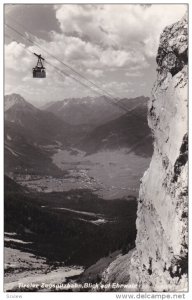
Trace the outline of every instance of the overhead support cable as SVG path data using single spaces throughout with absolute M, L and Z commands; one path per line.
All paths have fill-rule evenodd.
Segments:
M 127 113 L 128 113 L 132 111 L 139 105 L 137 105 L 132 109 L 130 110 L 120 103 L 119 102 L 119 98 L 117 102 L 116 99 L 118 98 L 114 98 L 109 95 L 105 90 L 99 87 L 95 84 L 90 85 L 90 83 L 93 83 L 89 80 L 88 79 L 86 83 L 85 78 L 87 78 L 80 75 L 79 76 L 83 77 L 83 81 L 84 80 L 83 82 L 81 77 L 81 80 L 73 75 L 75 74 L 70 74 L 56 66 L 51 63 L 46 59 L 45 61 L 50 65 L 56 69 L 58 71 L 64 75 L 71 78 L 75 81 L 79 83 L 83 86 L 87 88 L 101 96 L 104 96 L 104 99 L 109 102 L 110 101 L 111 103 Z M 13 31 L 23 38 L 25 41 L 29 41 L 32 44 L 36 46 L 41 50 L 45 52 L 57 60 L 62 64 L 67 66 L 66 64 L 61 61 L 55 56 L 51 54 L 46 50 L 44 49 L 36 42 L 27 37 L 16 29 L 9 25 L 10 24 L 5 23 L 6 26 Z M 76 73 L 77 74 L 81 74 L 79 73 L 75 71 Z M 71 70 L 73 69 L 70 66 Z
M 56 71 L 62 78 L 67 76 L 71 78 L 87 88 L 91 89 L 93 91 L 91 87 L 81 82 L 76 78 L 71 76 L 71 74 L 69 74 L 59 68 L 51 63 L 49 61 L 45 60 L 47 64 L 48 64 L 54 68 L 55 68 Z M 131 112 L 137 108 L 140 104 L 136 105 L 136 106 L 129 110 L 125 108 L 121 107 L 120 107 L 119 103 L 114 102 L 110 100 L 111 99 L 102 94 L 98 91 L 95 90 L 95 92 L 102 96 L 104 96 L 106 101 L 110 101 L 110 104 L 116 105 L 117 106 L 124 110 L 127 114 L 126 115 L 130 114 Z M 135 143 L 128 152 L 128 154 L 132 152 L 134 152 L 135 149 L 143 143 L 147 141 L 145 140 L 148 139 L 151 135 L 152 134 L 148 134 L 145 138 L 144 136 L 140 141 Z M 15 40 L 16 39 L 11 37 L 6 33 L 5 32 L 5 36 L 13 41 L 17 42 L 19 46 L 26 50 L 28 53 L 34 55 L 34 52 L 29 49 L 24 45 Z

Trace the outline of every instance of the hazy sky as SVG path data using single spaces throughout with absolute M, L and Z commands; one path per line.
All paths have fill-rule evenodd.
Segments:
M 80 97 L 88 95 L 97 96 L 97 94 L 82 86 L 72 79 L 66 76 L 61 76 L 59 72 L 48 63 L 50 63 L 66 72 L 70 71 L 46 52 L 47 51 L 69 65 L 95 83 L 112 94 L 116 97 L 134 97 L 142 95 L 149 95 L 156 76 L 156 65 L 155 58 L 158 46 L 160 34 L 164 27 L 178 21 L 185 13 L 187 6 L 178 4 L 166 5 L 110 4 L 103 5 L 93 4 L 76 5 L 70 4 L 66 5 L 24 4 L 7 5 L 5 7 L 5 22 L 23 35 L 36 43 L 46 51 L 41 50 L 5 25 L 5 94 L 18 93 L 24 96 L 27 100 L 36 105 L 42 105 L 47 102 L 61 100 L 65 98 Z M 32 79 L 32 69 L 36 63 L 36 58 L 27 49 L 42 55 L 46 59 L 47 79 Z

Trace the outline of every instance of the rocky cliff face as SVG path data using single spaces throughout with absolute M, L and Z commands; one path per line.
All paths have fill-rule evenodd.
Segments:
M 104 281 L 111 282 L 117 282 L 121 284 L 128 284 L 123 290 L 150 291 L 185 291 L 187 288 L 187 252 L 188 234 L 187 216 L 188 210 L 187 205 L 188 151 L 188 130 L 187 125 L 188 89 L 187 85 L 188 81 L 187 65 L 188 33 L 187 17 L 185 15 L 182 20 L 166 28 L 163 32 L 160 38 L 160 43 L 157 56 L 157 79 L 152 92 L 152 96 L 149 103 L 148 122 L 152 130 L 154 137 L 154 151 L 150 166 L 143 176 L 140 191 L 138 203 L 137 222 L 136 221 L 137 230 L 136 249 L 131 253 L 121 256 L 108 267 L 104 274 Z

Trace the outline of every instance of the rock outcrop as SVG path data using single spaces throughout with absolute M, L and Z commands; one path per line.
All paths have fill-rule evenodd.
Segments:
M 160 43 L 157 56 L 157 79 L 152 92 L 152 96 L 149 103 L 148 116 L 148 122 L 154 137 L 154 151 L 149 169 L 145 173 L 142 179 L 138 203 L 137 220 L 136 224 L 137 228 L 136 249 L 132 252 L 120 257 L 110 265 L 103 275 L 104 282 L 117 282 L 120 284 L 125 284 L 124 291 L 187 291 L 188 239 L 188 226 L 187 222 L 188 208 L 188 200 L 187 196 L 188 186 L 188 125 L 187 121 L 188 109 L 188 73 L 187 69 L 188 55 L 188 29 L 187 16 L 184 16 L 180 21 L 170 26 L 165 28 L 160 38 Z

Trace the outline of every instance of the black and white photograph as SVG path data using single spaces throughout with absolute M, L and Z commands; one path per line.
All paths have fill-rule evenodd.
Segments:
M 4 80 L 3 103 L 4 125 L 4 227 L 3 285 L 4 293 L 40 293 L 44 292 L 55 293 L 83 292 L 90 293 L 157 293 L 185 293 L 189 292 L 188 275 L 188 77 L 188 25 L 189 5 L 185 3 L 156 4 L 122 3 L 84 3 L 80 4 L 50 3 L 4 3 L 3 40 Z

